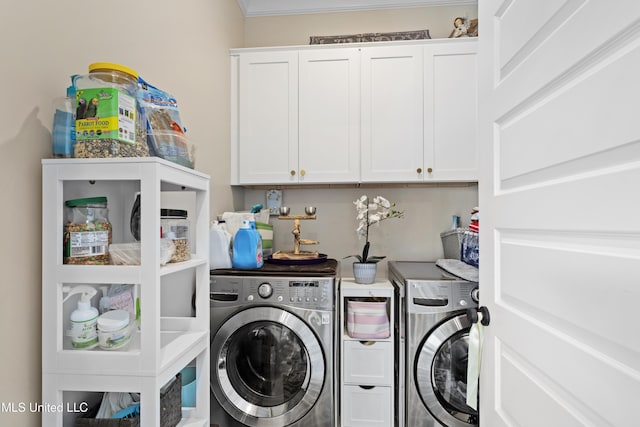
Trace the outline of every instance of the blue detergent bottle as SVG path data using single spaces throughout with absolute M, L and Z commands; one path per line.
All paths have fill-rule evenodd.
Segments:
M 255 227 L 253 230 L 249 220 L 243 220 L 241 226 L 236 233 L 233 240 L 233 249 L 232 264 L 233 268 L 244 269 L 248 269 L 261 268 L 264 262 L 263 259 L 261 238 Z

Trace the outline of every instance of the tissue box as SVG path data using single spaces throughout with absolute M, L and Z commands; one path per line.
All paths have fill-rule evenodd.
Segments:
M 390 337 L 390 324 L 387 309 L 387 302 L 361 301 L 347 300 L 347 332 L 350 337 L 361 339 L 384 339 Z

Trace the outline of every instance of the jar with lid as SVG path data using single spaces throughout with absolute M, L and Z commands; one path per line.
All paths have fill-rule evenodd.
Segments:
M 138 75 L 136 71 L 119 64 L 100 62 L 89 65 L 87 75 L 77 76 L 74 81 L 76 92 L 75 98 L 76 130 L 76 143 L 73 156 L 83 158 L 108 157 L 149 157 L 149 151 L 146 140 L 146 119 L 136 100 L 136 93 L 138 89 Z
M 109 247 L 112 241 L 112 229 L 108 217 L 107 197 L 93 197 L 69 200 L 64 203 L 67 209 L 67 220 L 64 227 L 63 248 L 63 264 L 81 264 L 104 265 L 110 264 Z
M 161 209 L 161 234 L 162 238 L 167 238 L 172 240 L 175 246 L 175 250 L 169 262 L 182 262 L 190 259 L 191 250 L 190 243 L 189 224 L 188 215 L 186 210 L 168 209 Z

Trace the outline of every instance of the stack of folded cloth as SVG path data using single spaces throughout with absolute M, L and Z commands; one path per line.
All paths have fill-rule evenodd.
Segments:
M 475 206 L 472 210 L 471 215 L 469 228 L 470 230 L 475 232 L 479 232 L 479 208 Z

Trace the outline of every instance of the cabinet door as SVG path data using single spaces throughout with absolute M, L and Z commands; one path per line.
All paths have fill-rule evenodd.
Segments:
M 453 44 L 425 46 L 424 65 L 424 76 L 425 128 L 424 136 L 425 152 L 425 181 L 478 181 L 477 114 L 477 79 L 476 58 L 477 44 L 475 40 Z
M 423 166 L 423 46 L 385 46 L 379 47 L 362 48 L 361 98 L 362 104 L 362 153 L 361 176 L 363 182 L 372 181 L 421 181 Z
M 285 51 L 283 52 L 250 52 L 240 55 L 238 82 L 239 87 L 238 162 L 239 184 L 257 184 L 297 182 L 298 148 L 298 82 L 297 51 Z
M 357 182 L 359 178 L 360 158 L 359 154 L 360 120 L 360 107 L 359 92 L 360 66 L 358 48 L 339 48 L 317 51 L 300 51 L 299 57 L 299 182 L 313 183 L 334 182 Z

